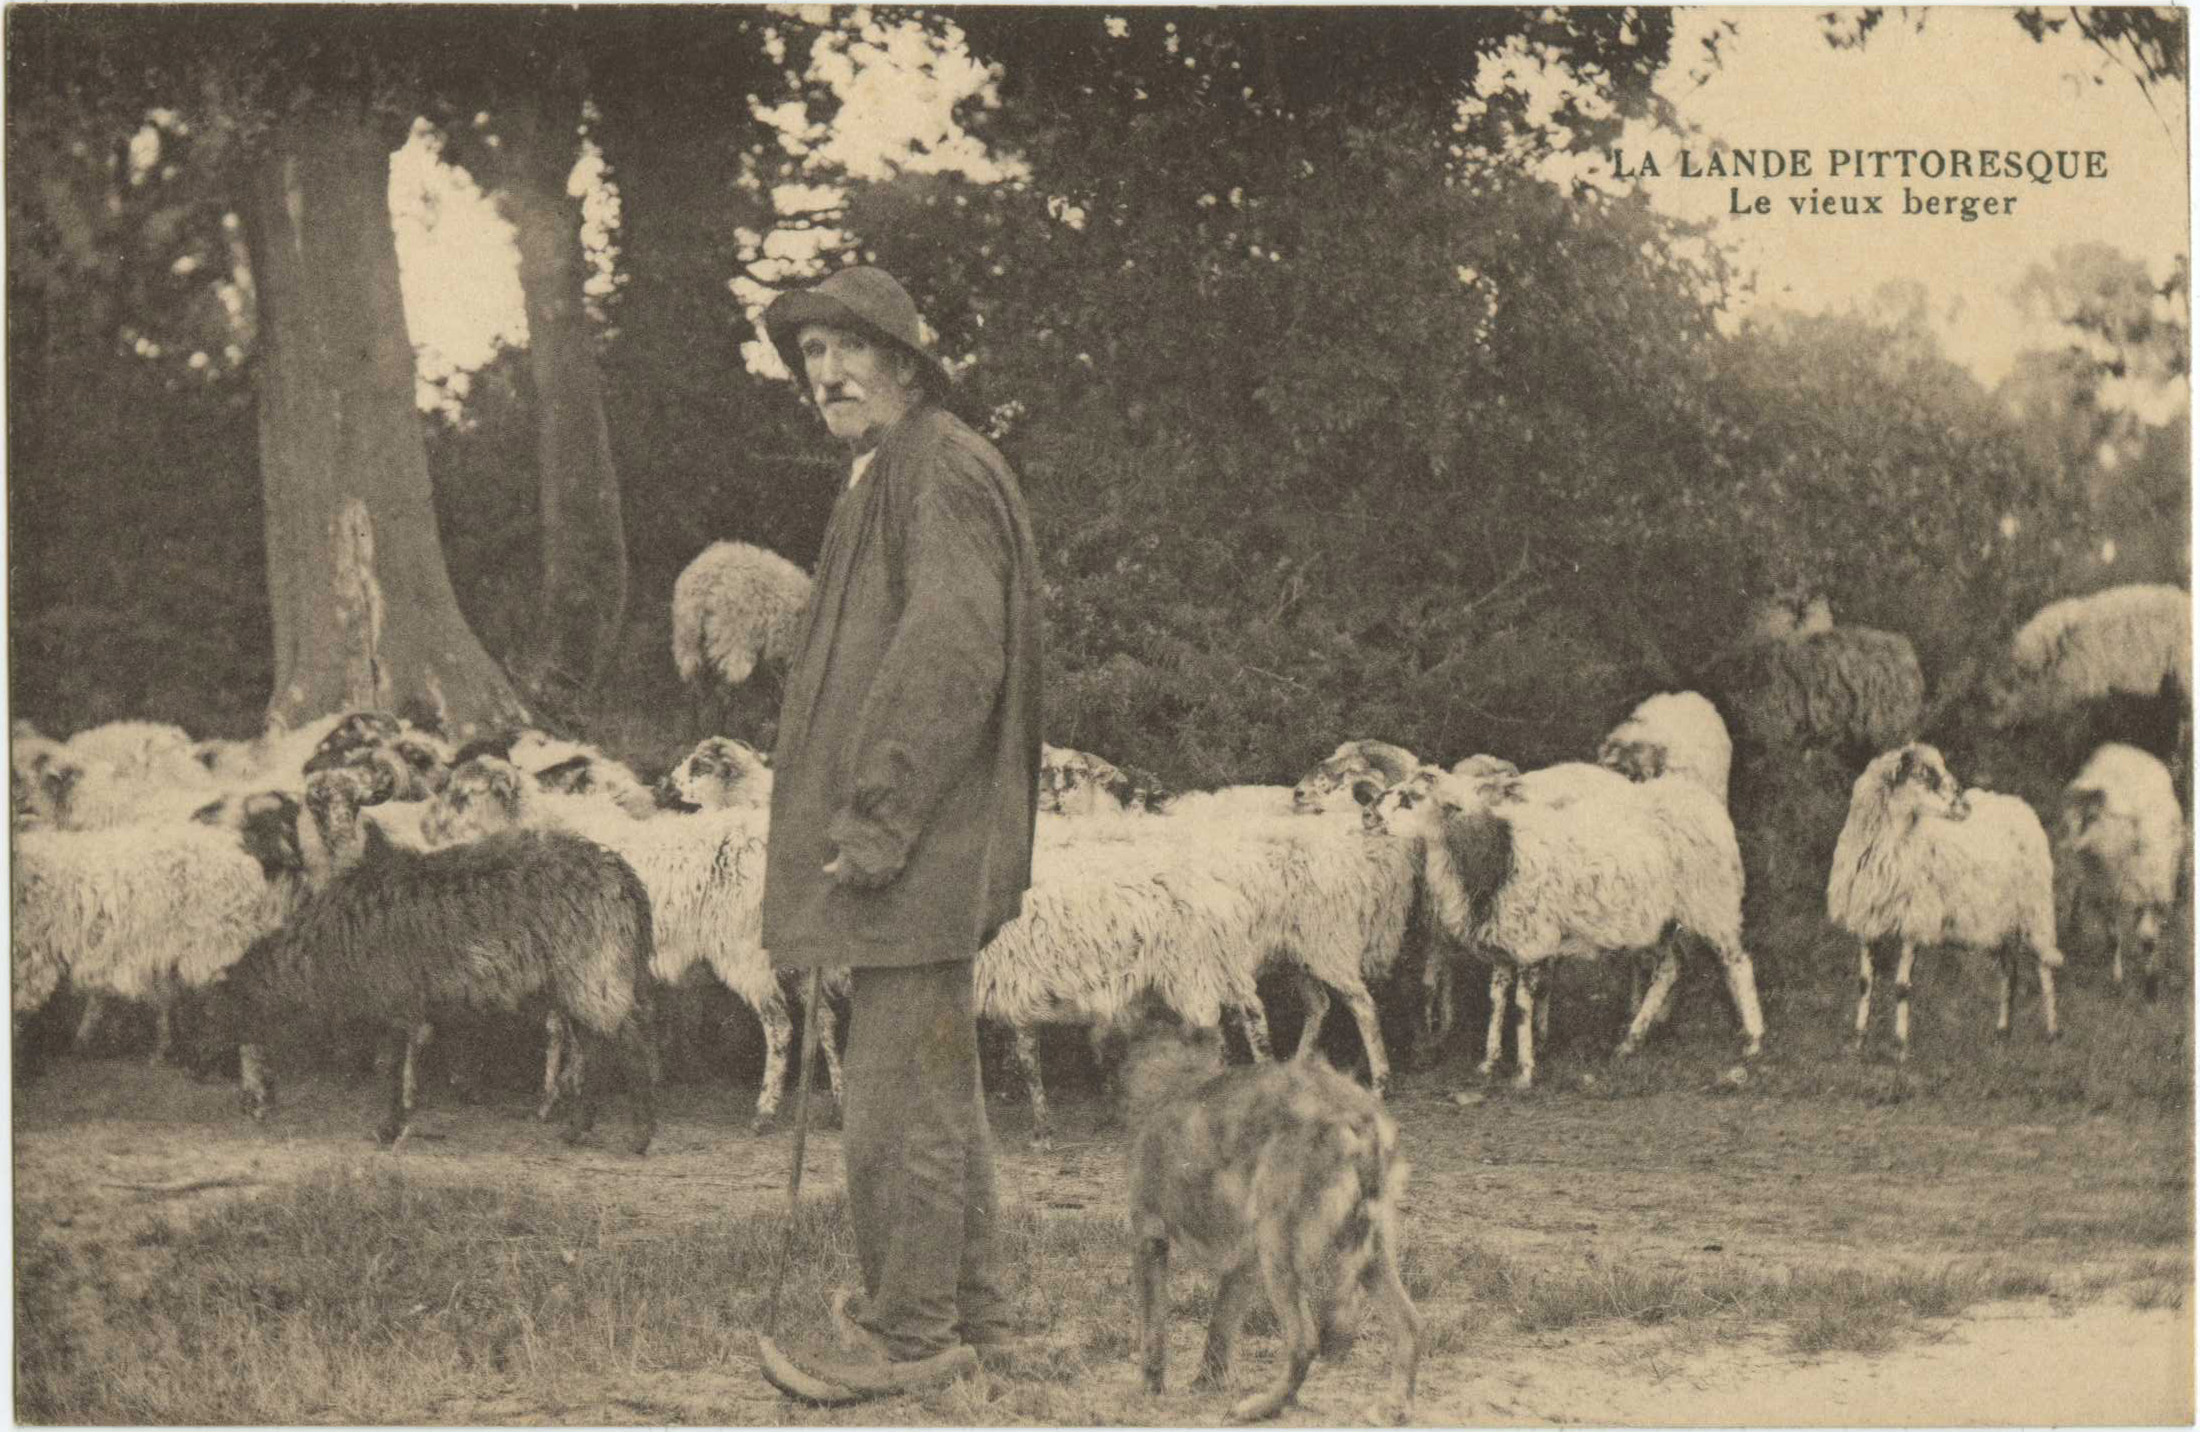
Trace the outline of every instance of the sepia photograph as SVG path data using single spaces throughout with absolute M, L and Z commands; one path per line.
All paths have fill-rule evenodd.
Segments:
M 12 1420 L 39 1425 L 756 1426 L 2192 1426 L 2195 1414 L 2190 12 L 2181 8 L 12 3 L 3 9 Z

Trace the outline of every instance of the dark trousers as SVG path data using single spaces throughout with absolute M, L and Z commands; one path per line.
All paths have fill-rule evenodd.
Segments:
M 1006 1320 L 996 1229 L 998 1203 L 992 1146 L 979 1064 L 970 960 L 911 967 L 852 969 L 851 1025 L 844 1065 L 847 1100 L 843 1145 L 849 1203 L 865 1296 L 857 1319 L 886 1339 L 896 1357 L 929 1357 Z

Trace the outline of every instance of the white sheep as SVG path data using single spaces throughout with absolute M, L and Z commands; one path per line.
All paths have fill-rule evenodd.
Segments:
M 1505 995 L 1509 989 L 1518 1010 L 1516 1086 L 1533 1084 L 1534 1026 L 1547 964 L 1556 957 L 1598 958 L 1660 946 L 1669 931 L 1707 943 L 1719 957 L 1745 1033 L 1745 1058 L 1760 1053 L 1764 1031 L 1751 960 L 1741 942 L 1742 868 L 1732 825 L 1722 805 L 1693 781 L 1667 777 L 1637 785 L 1601 768 L 1584 766 L 1557 779 L 1595 794 L 1554 804 L 1519 799 L 1495 805 L 1462 778 L 1429 775 L 1367 796 L 1366 827 L 1408 840 L 1421 864 L 1423 891 L 1438 926 L 1456 943 L 1482 951 L 1493 962 L 1492 1015 L 1482 1072 L 1491 1072 L 1501 1052 Z M 1616 1053 L 1630 1055 L 1660 1017 L 1679 967 L 1669 945 Z
M 1899 1058 L 1907 1059 L 1911 978 L 1917 945 L 1936 943 L 1993 951 L 2001 972 L 1997 1034 L 2007 1036 L 2018 959 L 2027 951 L 2036 959 L 2047 1038 L 2057 1037 L 2053 971 L 2064 963 L 2055 931 L 2052 860 L 2046 832 L 2028 804 L 2013 796 L 1959 788 L 1936 748 L 1915 742 L 1875 757 L 1853 784 L 1850 811 L 1835 847 L 1826 897 L 1829 921 L 1860 942 L 1855 1044 L 1861 1052 L 1867 1030 L 1873 981 L 1872 945 L 1883 938 L 1899 940 L 1895 1024 Z
M 2135 943 L 2144 969 L 2144 992 L 2151 1001 L 2158 993 L 2163 928 L 2177 899 L 2186 827 L 2169 770 L 2156 758 L 2127 744 L 2109 743 L 2098 748 L 2065 790 L 2054 850 L 2061 929 L 2070 931 L 2082 906 L 2093 905 L 2106 912 L 2112 924 L 2112 978 L 2122 986 L 2126 946 Z
M 675 582 L 671 605 L 672 652 L 678 675 L 700 698 L 716 688 L 740 687 L 762 666 L 782 666 L 790 659 L 811 590 L 811 579 L 801 568 L 775 553 L 743 542 L 721 541 L 711 544 L 686 567 Z
M 744 807 L 634 819 L 607 798 L 541 791 L 510 763 L 484 756 L 462 763 L 432 803 L 422 831 L 431 843 L 443 845 L 522 825 L 565 829 L 611 848 L 632 866 L 649 891 L 655 926 L 654 975 L 668 985 L 676 984 L 696 965 L 706 966 L 756 1014 L 765 1034 L 765 1071 L 753 1125 L 759 1133 L 770 1125 L 779 1107 L 792 1028 L 779 978 L 761 945 L 761 898 L 769 809 Z M 837 1102 L 842 1083 L 834 1017 L 828 1004 L 818 1012 L 830 1083 Z M 555 1065 L 546 1074 L 545 1113 L 554 1094 Z M 841 993 L 846 976 L 836 975 L 827 987 Z
M 1043 815 L 1078 817 L 1126 812 L 1135 813 L 1159 810 L 1172 798 L 1172 793 L 1148 773 L 1124 769 L 1094 754 L 1042 743 L 1038 783 L 1038 812 Z
M 172 1003 L 180 990 L 202 986 L 240 957 L 252 939 L 278 925 L 303 891 L 296 802 L 276 792 L 221 807 L 220 822 L 173 821 L 87 831 L 35 828 L 17 832 L 12 862 L 13 1011 L 20 1016 L 36 1011 L 65 978 L 89 997 L 77 1042 L 89 1040 L 104 997 L 148 1000 L 156 1009 L 155 1064 L 170 1051 Z
M 646 819 L 658 811 L 656 795 L 629 766 L 592 745 L 529 728 L 515 728 L 468 742 L 451 757 L 453 767 L 479 756 L 492 756 L 531 776 L 536 787 L 546 791 L 583 796 L 602 796 L 633 818 Z
M 1606 736 L 1598 749 L 1598 763 L 1638 781 L 1670 773 L 1696 780 L 1725 804 L 1728 800 L 1729 775 L 1732 761 L 1732 742 L 1725 723 L 1713 703 L 1695 691 L 1652 695 L 1636 706 L 1628 717 Z
M 2169 584 L 2128 584 L 2047 604 L 2012 637 L 2006 666 L 1995 674 L 1987 692 L 1994 724 L 2006 727 L 2025 720 L 2047 720 L 2064 714 L 2083 703 L 2117 695 L 2168 700 L 2177 710 L 2174 748 L 2180 762 L 2191 738 L 2192 668 L 2191 600 L 2185 589 Z
M 668 773 L 661 785 L 676 801 L 705 810 L 752 807 L 770 809 L 774 780 L 767 758 L 747 743 L 729 737 L 715 736 L 706 738 Z
M 1270 965 L 1287 965 L 1297 974 L 1308 1008 L 1299 1051 L 1313 1046 L 1334 990 L 1355 1015 L 1377 1091 L 1387 1086 L 1389 1067 L 1368 982 L 1395 964 L 1413 904 L 1412 856 L 1395 842 L 1366 838 L 1353 820 L 1291 816 L 1287 789 L 1255 788 L 1251 818 L 1226 801 L 1184 816 L 1040 820 L 1026 908 L 980 953 L 977 969 L 979 1014 L 1010 1023 L 1034 1110 L 1035 1137 L 1045 1138 L 1046 1108 L 1031 1025 L 1078 1022 L 1103 1033 L 1131 1017 L 1140 998 L 1155 997 L 1189 1023 L 1211 1028 L 1227 1015 L 1239 1021 L 1256 1060 L 1271 1057 L 1265 1015 L 1257 990 L 1258 975 Z
M 1035 842 L 1032 883 L 1018 917 L 1004 925 L 979 953 L 973 973 L 977 1014 L 1009 1024 L 1032 1108 L 1034 1140 L 1045 1141 L 1050 1124 L 1032 1029 L 1042 1023 L 1081 1023 L 1101 1033 L 1131 1020 L 1147 997 L 1157 999 L 1196 1027 L 1218 1027 L 1225 1010 L 1258 1003 L 1253 981 L 1258 961 L 1248 953 L 1254 916 L 1243 879 L 1208 852 L 1158 832 L 1141 839 L 1041 838 Z
M 1421 761 L 1410 751 L 1394 744 L 1367 738 L 1344 741 L 1298 783 L 1293 792 L 1293 807 L 1301 812 L 1322 813 L 1339 793 L 1351 791 L 1361 781 L 1372 781 L 1384 788 L 1404 780 L 1420 769 Z

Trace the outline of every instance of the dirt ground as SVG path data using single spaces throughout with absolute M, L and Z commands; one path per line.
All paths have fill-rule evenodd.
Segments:
M 2190 1221 L 2163 1230 L 2164 1197 L 2190 1211 L 2192 1151 L 2190 1118 L 1960 1108 L 1928 1100 L 1882 1106 L 1694 1090 L 1608 1098 L 1573 1088 L 1453 1099 L 1457 1079 L 1410 1079 L 1392 1101 L 1414 1169 L 1405 1222 L 1413 1239 L 1468 1240 L 1542 1268 L 1613 1262 L 1682 1266 L 1714 1259 L 1777 1279 L 1787 1270 L 2007 1259 L 2054 1270 L 2058 1296 L 1978 1307 L 1876 1355 L 1797 1356 L 1774 1328 L 1706 1336 L 1606 1319 L 1547 1335 L 1513 1332 L 1425 1363 L 1416 1421 L 1469 1425 L 1962 1424 L 2191 1423 L 2194 1414 L 2192 1298 L 2142 1308 L 2114 1291 L 2171 1261 L 2189 1276 Z M 647 1220 L 636 1238 L 783 1208 L 793 1140 L 786 1131 L 751 1137 L 737 1093 L 691 1086 L 671 1089 L 655 1147 L 640 1161 L 603 1147 L 568 1150 L 517 1101 L 430 1104 L 407 1147 L 394 1155 L 373 1147 L 374 1094 L 366 1081 L 298 1080 L 265 1126 L 239 1117 L 232 1088 L 118 1060 L 66 1060 L 14 1096 L 13 1196 L 51 1212 L 61 1239 L 126 1244 L 133 1223 L 156 1217 L 172 1221 L 330 1167 L 386 1159 L 578 1197 L 631 1199 Z M 1020 1105 L 1000 1106 L 1004 1196 L 1027 1207 L 1106 1214 L 1122 1206 L 1122 1141 L 1096 1107 L 1069 1100 L 1053 1147 L 1032 1148 Z M 656 1381 L 639 1400 L 609 1389 L 602 1408 L 550 1410 L 491 1401 L 437 1412 L 452 1421 L 651 1421 L 780 1422 L 788 1407 L 735 1368 L 723 1375 Z M 1379 1383 L 1380 1354 L 1314 1377 L 1294 1422 L 1356 1421 L 1355 1391 Z M 825 1128 L 812 1134 L 804 1194 L 839 1188 L 838 1136 Z M 1195 1412 L 1138 1412 L 1132 1367 L 1096 1392 L 1113 1417 L 1168 1421 Z M 613 1102 L 602 1132 L 622 1137 L 624 1106 Z

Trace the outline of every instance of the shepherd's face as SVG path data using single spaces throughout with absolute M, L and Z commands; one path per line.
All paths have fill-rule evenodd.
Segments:
M 821 324 L 805 325 L 797 334 L 796 345 L 804 364 L 806 381 L 830 432 L 856 453 L 868 452 L 916 400 L 917 360 L 858 332 Z

